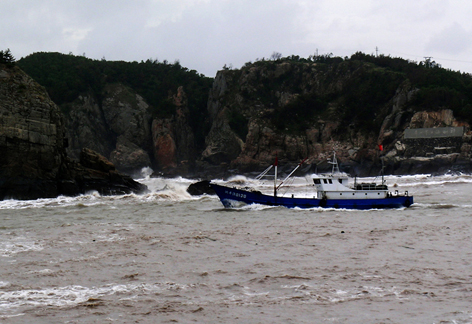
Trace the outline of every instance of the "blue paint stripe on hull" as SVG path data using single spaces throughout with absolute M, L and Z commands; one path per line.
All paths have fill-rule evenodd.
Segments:
M 210 184 L 225 207 L 232 207 L 235 202 L 242 202 L 246 204 L 258 204 L 274 206 L 282 206 L 290 208 L 314 208 L 318 207 L 329 208 L 358 209 L 373 209 L 410 207 L 413 203 L 413 196 L 397 196 L 385 198 L 373 199 L 330 199 L 326 200 L 311 198 L 299 198 L 277 197 L 266 195 L 256 191 L 249 191 L 212 184 Z

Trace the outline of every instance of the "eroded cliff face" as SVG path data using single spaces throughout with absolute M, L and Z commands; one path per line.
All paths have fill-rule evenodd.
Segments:
M 335 150 L 344 170 L 356 176 L 378 175 L 381 168 L 381 155 L 387 165 L 387 172 L 393 174 L 446 172 L 459 162 L 465 170 L 470 166 L 470 141 L 467 135 L 459 139 L 452 146 L 448 156 L 429 156 L 417 160 L 418 146 L 425 146 L 419 141 L 404 141 L 405 128 L 417 128 L 463 126 L 466 134 L 469 130 L 469 125 L 454 118 L 451 110 L 431 111 L 419 111 L 411 104 L 417 90 L 406 80 L 394 79 L 395 90 L 379 99 L 376 106 L 365 110 L 361 107 L 349 116 L 351 109 L 349 100 L 357 100 L 356 93 L 349 94 L 356 82 L 363 79 L 369 68 L 364 65 L 339 67 L 335 69 L 321 69 L 314 63 L 295 64 L 283 63 L 273 63 L 269 69 L 265 66 L 252 66 L 235 71 L 229 70 L 219 71 L 210 92 L 208 108 L 213 127 L 206 139 L 207 146 L 202 155 L 202 160 L 205 164 L 242 172 L 261 170 L 274 161 L 276 154 L 281 164 L 294 165 L 305 158 L 311 166 L 307 171 L 320 170 L 320 162 L 326 160 Z M 383 144 L 384 151 L 379 151 L 378 144 Z M 388 75 L 380 77 L 397 78 Z
M 14 196 L 18 193 L 31 191 L 42 190 L 49 196 L 54 196 L 57 191 L 56 181 L 65 157 L 63 116 L 59 109 L 49 98 L 45 90 L 17 67 L 7 68 L 0 64 L 0 198 L 10 195 Z M 30 181 L 30 179 L 38 179 L 38 181 Z
M 334 95 L 342 90 L 355 71 L 348 71 L 343 77 L 339 77 L 340 71 L 318 71 L 316 64 L 304 64 L 294 65 L 287 63 L 282 63 L 269 70 L 264 68 L 253 67 L 239 71 L 219 71 L 210 94 L 208 109 L 213 121 L 211 130 L 206 139 L 207 147 L 202 155 L 202 160 L 212 164 L 229 163 L 232 168 L 245 172 L 258 170 L 274 161 L 276 154 L 282 163 L 294 164 L 308 157 L 308 163 L 316 163 L 329 157 L 335 149 L 341 161 L 356 166 L 379 157 L 375 151 L 378 133 L 374 136 L 370 136 L 348 127 L 336 114 L 337 109 L 335 101 L 329 103 L 322 113 L 305 116 L 301 114 L 313 112 L 316 107 L 290 112 L 291 104 L 304 103 L 299 99 L 303 96 L 313 98 Z M 298 127 L 302 123 L 306 122 L 306 126 Z M 246 132 L 238 131 L 238 126 Z
M 165 174 L 170 176 L 175 175 L 188 175 L 194 168 L 196 157 L 196 153 L 194 135 L 189 125 L 188 118 L 189 115 L 187 97 L 182 87 L 179 87 L 176 94 L 171 97 L 176 110 L 174 116 L 167 118 L 155 118 L 152 122 L 152 132 L 153 152 L 156 163 L 157 169 Z
M 103 92 L 103 97 L 100 101 L 87 94 L 82 95 L 72 104 L 66 107 L 68 111 L 67 120 L 68 137 L 72 139 L 68 151 L 71 156 L 78 159 L 83 148 L 89 148 L 109 158 L 118 170 L 130 174 L 138 173 L 143 167 L 152 167 L 158 172 L 171 176 L 179 174 L 188 175 L 193 168 L 196 158 L 195 140 L 193 132 L 189 125 L 189 115 L 187 97 L 182 87 L 177 88 L 175 93 L 169 95 L 175 111 L 170 118 L 152 118 L 149 110 L 149 106 L 142 97 L 131 89 L 121 84 L 107 84 Z
M 90 190 L 96 190 L 103 194 L 138 192 L 145 190 L 145 186 L 141 185 L 130 178 L 119 173 L 111 163 L 109 167 L 103 168 L 103 164 L 95 164 L 91 161 L 99 159 L 99 155 L 91 151 L 81 151 L 80 163 L 69 160 L 66 153 L 67 142 L 65 134 L 64 118 L 62 112 L 50 99 L 45 89 L 38 84 L 17 67 L 7 67 L 0 64 L 0 198 L 31 199 L 55 197 L 62 194 L 67 195 L 77 195 Z
M 14 73 L 3 68 L 0 80 L 6 84 L 3 89 L 2 137 L 6 153 L 10 144 L 20 147 L 24 155 L 33 154 L 20 165 L 12 164 L 12 169 L 24 170 L 42 164 L 45 169 L 29 171 L 46 179 L 56 177 L 63 164 L 63 156 L 67 154 L 77 160 L 82 159 L 84 148 L 92 149 L 111 161 L 118 170 L 131 174 L 148 166 L 166 176 L 218 177 L 262 170 L 278 156 L 280 163 L 289 169 L 307 157 L 305 172 L 320 171 L 329 166 L 323 162 L 335 151 L 343 169 L 353 175 L 377 175 L 381 167 L 380 156 L 385 161 L 387 172 L 395 174 L 445 172 L 459 164 L 461 170 L 470 169 L 471 147 L 469 125 L 455 118 L 451 110 L 446 107 L 432 111 L 414 106 L 415 95 L 418 91 L 402 74 L 364 62 L 350 61 L 331 65 L 312 62 L 273 61 L 247 65 L 239 70 L 224 70 L 217 73 L 208 99 L 208 123 L 211 127 L 205 139 L 205 148 L 201 147 L 202 134 L 207 131 L 206 124 L 199 129 L 194 120 L 190 120 L 188 99 L 182 87 L 169 92 L 164 113 L 148 105 L 143 98 L 132 89 L 119 83 L 105 84 L 102 92 L 81 94 L 73 103 L 64 104 L 65 120 L 43 90 L 18 70 Z M 403 137 L 406 128 L 446 127 L 447 126 L 464 126 L 464 137 L 447 140 L 408 140 Z M 3 154 L 2 159 L 6 165 L 15 160 L 15 155 Z M 195 143 L 194 130 L 198 134 L 200 143 Z M 384 151 L 379 151 L 378 144 L 383 144 Z M 68 139 L 67 152 L 64 144 Z M 204 119 L 200 112 L 199 121 Z M 50 113 L 47 107 L 53 107 Z
M 68 136 L 71 140 L 68 152 L 70 156 L 78 159 L 82 148 L 89 148 L 109 158 L 119 170 L 131 173 L 144 167 L 151 166 L 151 159 L 148 152 L 151 144 L 151 132 L 150 128 L 151 118 L 148 112 L 148 106 L 144 99 L 132 90 L 120 84 L 107 84 L 103 92 L 105 97 L 100 101 L 89 94 L 83 94 L 68 106 L 67 123 Z

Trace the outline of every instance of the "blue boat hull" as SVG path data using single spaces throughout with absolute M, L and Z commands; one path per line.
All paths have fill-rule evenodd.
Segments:
M 330 208 L 357 209 L 374 209 L 395 208 L 410 207 L 413 203 L 413 196 L 393 196 L 385 198 L 373 199 L 328 199 L 277 197 L 263 194 L 257 191 L 251 191 L 233 188 L 210 183 L 211 187 L 213 188 L 225 207 L 234 207 L 242 203 L 247 204 L 257 204 L 275 206 L 283 206 L 289 208 L 317 208 L 315 207 Z

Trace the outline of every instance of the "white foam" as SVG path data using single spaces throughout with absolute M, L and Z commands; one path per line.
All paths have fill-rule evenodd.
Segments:
M 188 185 L 194 181 L 181 177 L 173 179 L 163 178 L 150 178 L 144 179 L 140 182 L 148 186 L 149 192 L 144 194 L 131 194 L 111 196 L 101 196 L 97 191 L 91 191 L 86 194 L 73 197 L 60 196 L 56 198 L 31 200 L 8 200 L 0 201 L 0 209 L 16 209 L 39 208 L 47 207 L 51 208 L 60 207 L 78 206 L 85 207 L 103 204 L 107 204 L 111 201 L 117 201 L 122 200 L 124 201 L 135 200 L 139 202 L 154 201 L 179 201 L 200 199 L 202 197 L 192 196 L 187 192 Z
M 132 194 L 113 196 L 102 196 L 96 191 L 86 194 L 74 197 L 70 197 L 60 196 L 56 198 L 48 199 L 26 200 L 8 200 L 0 201 L 0 209 L 17 209 L 40 208 L 46 207 L 50 208 L 71 207 L 69 206 L 85 207 L 105 204 L 109 205 L 110 201 L 120 201 L 129 202 L 134 200 L 137 202 L 174 202 L 190 200 L 198 200 L 205 196 L 192 196 L 187 191 L 189 184 L 194 183 L 194 180 L 181 177 L 171 178 L 150 178 L 151 169 L 146 169 L 141 172 L 146 176 L 138 181 L 149 187 L 149 192 L 142 194 Z M 433 176 L 425 174 L 420 175 L 394 176 L 385 176 L 390 189 L 402 191 L 409 189 L 411 195 L 415 193 L 410 191 L 414 188 L 439 186 L 451 184 L 468 184 L 472 183 L 472 175 L 451 175 Z M 251 188 L 270 195 L 273 191 L 273 181 L 259 181 L 240 175 L 231 177 L 228 181 L 218 180 L 212 180 L 212 182 L 234 186 Z M 298 196 L 312 197 L 314 188 L 310 184 L 305 177 L 294 177 L 292 182 L 287 186 L 282 187 L 281 196 L 285 191 L 287 195 L 294 194 Z M 367 177 L 365 178 L 357 178 L 357 182 L 371 182 L 380 178 Z M 254 207 L 259 210 L 262 207 Z
M 246 176 L 240 175 L 236 175 L 231 177 L 227 180 L 228 183 L 237 184 L 241 185 L 247 183 L 249 181 L 250 181 Z
M 141 169 L 141 179 L 143 179 L 150 178 L 150 177 L 154 172 L 152 168 L 149 167 L 145 167 Z
M 245 204 L 240 207 L 241 210 L 245 210 L 258 211 L 268 209 L 278 208 L 278 206 L 274 206 L 257 204 Z
M 91 192 L 91 193 L 74 197 L 59 196 L 55 198 L 49 198 L 33 200 L 8 200 L 0 201 L 0 209 L 25 209 L 32 208 L 55 207 L 59 207 L 70 206 L 75 205 L 79 203 L 86 205 L 91 205 L 95 204 L 100 203 L 101 196 L 96 192 Z
M 70 306 L 74 306 L 86 302 L 90 300 L 117 294 L 156 293 L 166 290 L 184 290 L 194 287 L 190 285 L 171 283 L 159 283 L 153 284 L 139 283 L 137 284 L 112 284 L 101 287 L 85 287 L 78 285 L 73 285 L 61 287 L 55 287 L 39 289 L 27 289 L 12 291 L 0 291 L 0 311 L 25 306 L 42 307 L 59 306 L 57 307 Z
M 49 275 L 54 274 L 54 271 L 50 269 L 41 269 L 43 270 L 39 270 L 29 271 L 25 273 L 32 274 L 36 274 Z
M 29 251 L 39 251 L 43 250 L 43 246 L 38 242 L 30 241 L 23 237 L 18 237 L 13 240 L 9 241 L 0 241 L 0 256 L 6 257 L 10 257 L 18 253 Z

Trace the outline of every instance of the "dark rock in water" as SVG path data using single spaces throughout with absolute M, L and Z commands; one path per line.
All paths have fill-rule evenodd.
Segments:
M 210 181 L 206 180 L 202 181 L 200 181 L 192 184 L 188 187 L 187 192 L 192 195 L 197 195 L 208 194 L 213 195 L 216 193 L 210 185 Z
M 61 189 L 65 191 L 60 194 L 69 195 L 74 195 L 91 191 L 97 191 L 103 195 L 127 194 L 132 193 L 142 193 L 148 190 L 146 186 L 135 181 L 129 176 L 119 173 L 111 162 L 99 154 L 89 149 L 84 148 L 81 153 L 80 163 L 69 162 L 68 180 L 62 180 L 62 185 Z

